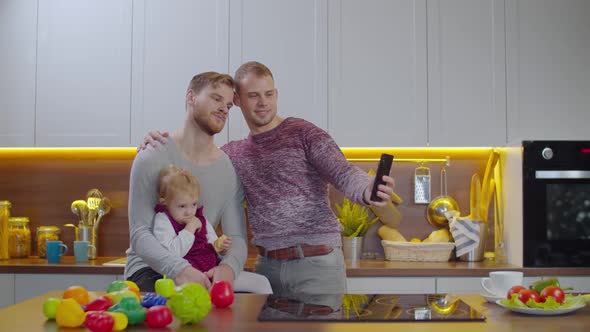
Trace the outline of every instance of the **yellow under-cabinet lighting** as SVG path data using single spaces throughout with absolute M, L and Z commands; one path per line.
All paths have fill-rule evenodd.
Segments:
M 361 147 L 349 148 L 345 147 L 341 149 L 347 159 L 358 162 L 378 160 L 382 153 L 392 154 L 399 161 L 420 159 L 425 162 L 443 162 L 449 158 L 453 160 L 464 160 L 486 158 L 492 150 L 497 149 L 493 147 L 398 147 L 400 148 L 386 147 L 381 148 L 373 147 Z M 0 159 L 26 159 L 30 158 L 37 159 L 133 159 L 136 154 L 136 147 L 16 147 L 14 148 L 0 148 Z

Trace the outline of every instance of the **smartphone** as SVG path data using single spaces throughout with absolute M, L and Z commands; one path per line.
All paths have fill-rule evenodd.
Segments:
M 391 168 L 394 156 L 383 153 L 380 158 L 375 180 L 372 190 L 370 200 L 376 202 L 380 202 L 383 200 L 377 196 L 378 186 L 385 183 L 381 178 L 385 175 L 389 175 Z

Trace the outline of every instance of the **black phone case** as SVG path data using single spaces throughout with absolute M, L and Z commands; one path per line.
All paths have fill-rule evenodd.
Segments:
M 381 179 L 385 175 L 389 175 L 394 157 L 388 154 L 382 154 L 379 163 L 378 168 L 376 174 L 375 182 L 372 189 L 370 200 L 376 202 L 380 202 L 383 200 L 377 196 L 378 185 L 386 183 Z

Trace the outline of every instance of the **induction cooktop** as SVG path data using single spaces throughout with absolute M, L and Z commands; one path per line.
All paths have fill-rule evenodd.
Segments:
M 304 294 L 299 294 L 295 296 L 281 296 L 273 295 L 269 296 L 258 317 L 258 321 L 296 321 L 383 322 L 398 322 L 419 321 L 423 322 L 458 321 L 484 321 L 486 317 L 453 294 L 344 294 L 332 295 Z

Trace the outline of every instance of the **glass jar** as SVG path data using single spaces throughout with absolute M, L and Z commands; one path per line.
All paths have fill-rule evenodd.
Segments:
M 37 253 L 40 258 L 46 258 L 46 241 L 59 240 L 60 229 L 56 226 L 39 226 L 37 229 Z
M 8 201 L 0 201 L 0 259 L 9 259 L 10 257 L 8 247 L 8 240 L 9 236 L 8 229 L 8 220 L 10 216 L 10 211 L 11 203 Z
M 11 258 L 26 258 L 30 256 L 31 250 L 31 233 L 29 227 L 29 218 L 25 217 L 11 217 L 8 222 L 9 232 L 8 230 L 9 236 L 8 246 L 9 248 L 9 254 Z

